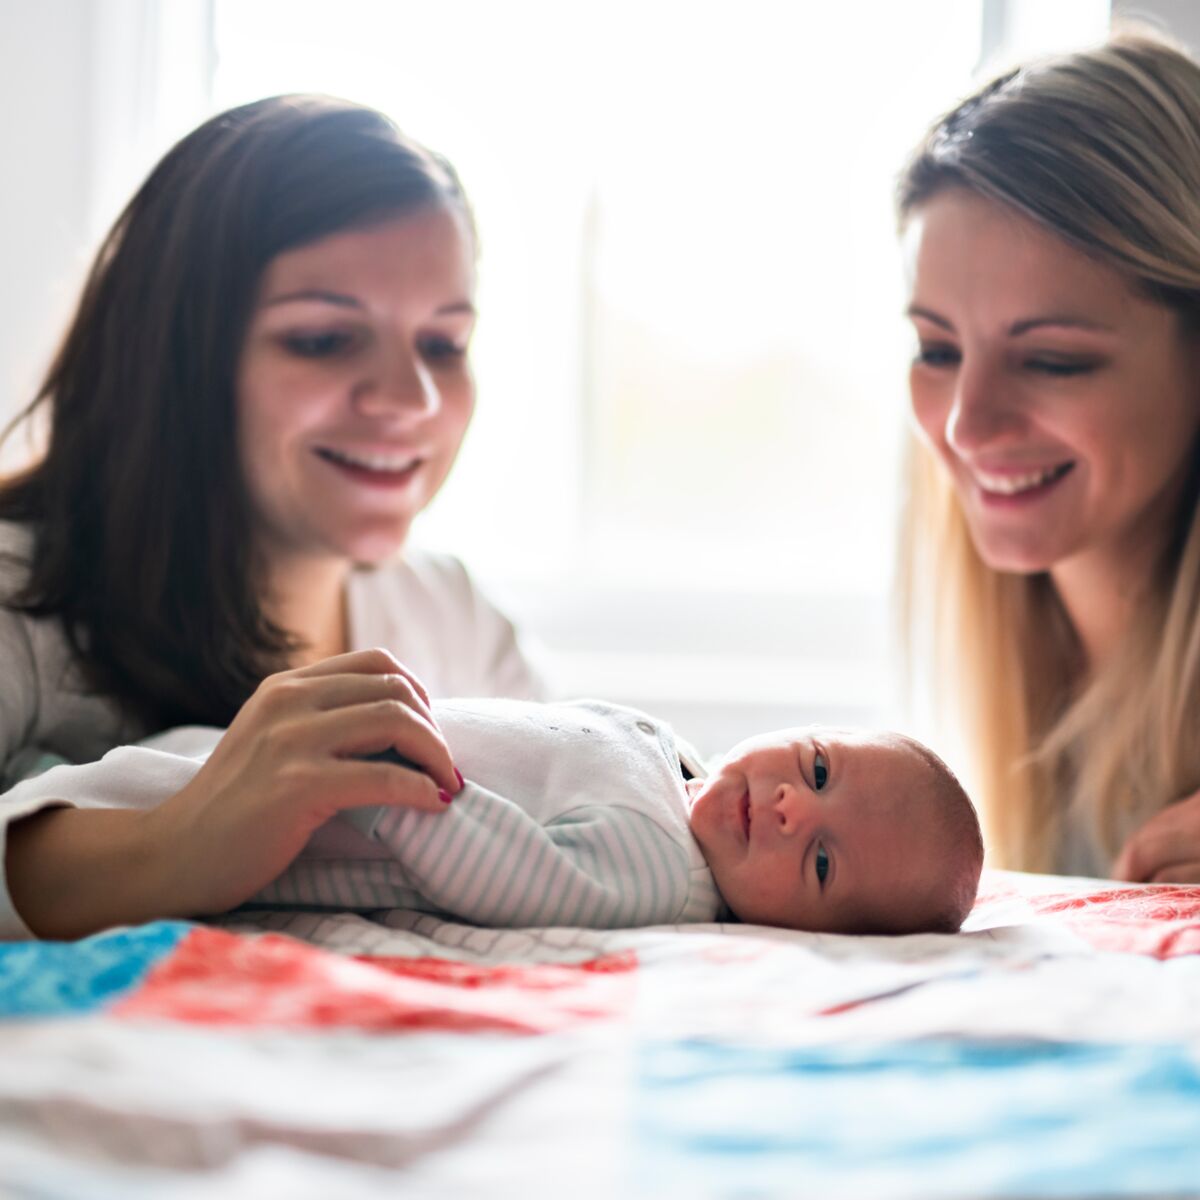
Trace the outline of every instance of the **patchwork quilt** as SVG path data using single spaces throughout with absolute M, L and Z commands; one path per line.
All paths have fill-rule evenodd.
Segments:
M 1124 887 L 1093 880 L 988 872 L 965 933 L 898 938 L 835 937 L 728 924 L 617 931 L 479 929 L 398 910 L 373 915 L 242 910 L 215 923 L 157 922 L 69 943 L 0 944 L 0 1196 L 115 1197 L 635 1196 L 1068 1197 L 1200 1195 L 1200 886 Z

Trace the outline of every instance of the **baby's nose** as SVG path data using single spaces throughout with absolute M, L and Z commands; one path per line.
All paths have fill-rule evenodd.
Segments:
M 781 832 L 790 836 L 802 830 L 808 819 L 808 804 L 796 788 L 785 782 L 776 787 L 773 803 L 774 813 Z

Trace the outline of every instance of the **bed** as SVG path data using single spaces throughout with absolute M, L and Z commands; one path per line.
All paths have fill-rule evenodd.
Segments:
M 240 911 L 214 923 L 156 922 L 70 943 L 0 945 L 0 1196 L 98 1197 L 653 1196 L 1200 1196 L 1200 887 L 1122 887 L 1095 880 L 988 872 L 964 934 L 891 939 L 838 937 L 716 925 L 611 932 L 477 929 L 397 910 L 372 915 Z

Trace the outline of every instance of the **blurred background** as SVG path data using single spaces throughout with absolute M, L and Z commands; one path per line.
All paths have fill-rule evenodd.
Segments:
M 97 242 L 156 158 L 207 114 L 278 91 L 327 91 L 376 106 L 456 164 L 476 209 L 482 243 L 477 416 L 455 474 L 417 531 L 417 541 L 459 554 L 534 638 L 559 692 L 619 699 L 664 715 L 707 754 L 750 732 L 808 720 L 914 726 L 901 709 L 891 638 L 891 578 L 909 346 L 891 206 L 893 177 L 926 125 L 982 76 L 1013 59 L 1102 40 L 1113 15 L 1143 17 L 1193 47 L 1200 45 L 1200 5 L 1187 0 L 1115 5 L 1108 0 L 725 0 L 415 0 L 0 0 L 0 416 L 11 417 L 33 394 Z

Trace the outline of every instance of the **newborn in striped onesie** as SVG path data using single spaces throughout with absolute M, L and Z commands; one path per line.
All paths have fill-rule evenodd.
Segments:
M 633 709 L 595 701 L 549 704 L 500 700 L 435 701 L 432 712 L 467 783 L 443 814 L 391 807 L 350 810 L 319 832 L 300 859 L 256 898 L 260 903 L 358 908 L 404 907 L 499 927 L 567 926 L 605 928 L 732 919 L 809 930 L 894 933 L 956 930 L 971 907 L 982 862 L 982 843 L 973 807 L 946 766 L 921 744 L 895 734 L 852 733 L 816 727 L 786 731 L 743 742 L 709 772 L 667 725 Z M 358 830 L 358 842 L 346 840 L 346 822 Z

